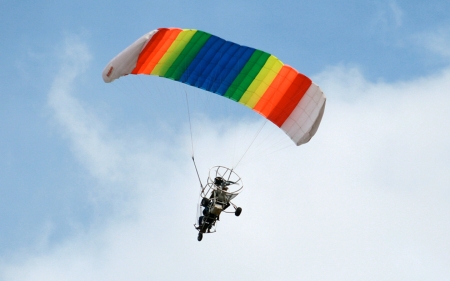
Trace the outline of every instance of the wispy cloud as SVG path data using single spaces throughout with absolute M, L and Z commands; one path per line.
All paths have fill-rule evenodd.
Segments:
M 387 2 L 380 2 L 374 18 L 373 21 L 373 25 L 378 28 L 382 28 L 383 32 L 389 31 L 400 28 L 403 24 L 404 12 L 396 1 L 389 1 Z
M 442 27 L 436 30 L 428 32 L 422 32 L 415 36 L 415 40 L 417 44 L 424 47 L 430 51 L 449 60 L 450 56 L 450 27 Z
M 193 226 L 197 188 L 191 164 L 179 158 L 174 162 L 164 161 L 166 150 L 157 153 L 152 149 L 137 151 L 129 148 L 133 138 L 118 138 L 95 112 L 77 98 L 74 84 L 89 60 L 88 50 L 82 42 L 67 44 L 68 60 L 64 62 L 49 94 L 49 102 L 76 156 L 91 174 L 103 181 L 114 182 L 118 188 L 136 194 L 126 204 L 133 206 L 131 216 L 115 216 L 82 233 L 76 233 L 60 244 L 51 244 L 46 251 L 36 254 L 31 253 L 15 261 L 4 260 L 0 268 L 0 280 L 197 280 L 206 268 L 215 270 L 215 280 L 264 280 L 447 280 L 450 276 L 450 265 L 448 235 L 450 229 L 449 184 L 450 134 L 448 128 L 450 97 L 443 89 L 450 89 L 450 70 L 416 80 L 393 83 L 374 83 L 367 81 L 357 68 L 341 66 L 328 69 L 315 78 L 327 94 L 328 104 L 322 125 L 314 139 L 304 146 L 281 151 L 266 160 L 238 167 L 247 189 L 235 201 L 245 209 L 240 217 L 222 216 L 217 234 L 205 236 L 201 243 L 197 242 Z M 226 151 L 236 126 L 218 128 L 206 119 L 196 138 L 197 150 Z M 250 128 L 256 124 L 242 123 L 242 128 Z M 141 187 L 132 189 L 130 182 Z M 157 169 L 155 163 L 166 163 Z M 214 157 L 202 169 L 214 162 Z
M 61 67 L 53 82 L 48 98 L 48 103 L 54 114 L 54 118 L 60 126 L 61 131 L 68 141 L 74 156 L 98 182 L 102 186 L 107 186 L 96 194 L 105 199 L 109 196 L 126 196 L 126 194 L 134 194 L 136 190 L 146 188 L 150 179 L 161 172 L 157 167 L 164 167 L 166 162 L 153 156 L 160 153 L 166 153 L 164 145 L 152 144 L 159 149 L 150 152 L 146 147 L 138 144 L 140 136 L 127 137 L 126 135 L 115 135 L 109 130 L 108 125 L 95 114 L 95 110 L 88 105 L 77 99 L 74 93 L 77 89 L 77 79 L 83 74 L 91 59 L 87 46 L 78 37 L 69 37 L 64 44 L 63 53 L 59 54 L 61 59 Z M 126 184 L 126 191 L 121 188 Z M 153 162 L 158 160 L 158 166 Z M 143 150 L 138 151 L 136 146 Z M 134 146 L 129 144 L 134 141 Z
M 396 27 L 398 27 L 402 26 L 403 22 L 403 15 L 404 15 L 403 11 L 397 3 L 396 1 L 391 1 L 389 4 L 391 15 Z

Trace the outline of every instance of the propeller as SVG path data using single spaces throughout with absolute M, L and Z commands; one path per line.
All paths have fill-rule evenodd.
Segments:
M 229 181 L 225 181 L 224 184 L 226 186 L 234 184 L 237 184 L 237 182 Z

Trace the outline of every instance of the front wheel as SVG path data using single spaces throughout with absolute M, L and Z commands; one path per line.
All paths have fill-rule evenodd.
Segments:
M 198 238 L 198 241 L 201 241 L 203 237 L 203 233 L 201 232 L 199 232 L 198 236 L 197 240 Z
M 235 216 L 240 216 L 241 212 L 242 212 L 242 208 L 240 207 L 238 207 L 235 212 Z

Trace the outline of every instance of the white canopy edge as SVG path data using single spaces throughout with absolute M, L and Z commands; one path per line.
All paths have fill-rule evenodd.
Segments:
M 307 143 L 315 134 L 318 128 L 324 113 L 326 98 L 321 89 L 316 84 L 312 83 L 301 100 L 291 114 L 282 125 L 281 128 L 294 142 L 298 146 Z
M 133 43 L 111 60 L 104 69 L 102 73 L 102 77 L 105 83 L 109 83 L 122 76 L 130 74 L 136 66 L 139 55 L 143 49 L 149 41 L 158 30 L 154 30 L 146 34 L 141 37 Z

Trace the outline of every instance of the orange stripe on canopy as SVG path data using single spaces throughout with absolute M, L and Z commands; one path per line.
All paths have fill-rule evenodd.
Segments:
M 279 72 L 268 88 L 264 94 L 260 99 L 253 109 L 258 112 L 263 116 L 268 117 L 279 102 L 294 80 L 297 73 L 293 68 L 287 65 L 283 65 Z
M 145 63 L 147 58 L 152 55 L 153 52 L 166 33 L 169 29 L 165 28 L 160 28 L 152 37 L 150 40 L 143 49 L 139 55 L 138 58 L 136 65 L 131 74 L 140 74 L 142 73 L 141 69 L 145 68 Z
M 137 64 L 135 68 L 132 72 L 132 74 L 150 74 L 156 65 L 169 48 L 178 35 L 182 30 L 177 28 L 170 29 L 166 28 L 161 28 L 155 35 L 146 46 L 139 56 Z M 152 39 L 155 38 L 155 40 Z
M 312 83 L 312 81 L 307 77 L 303 75 L 298 73 L 293 82 L 289 88 L 280 100 L 276 106 L 268 117 L 268 119 L 278 126 L 281 127 L 300 101 Z

